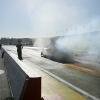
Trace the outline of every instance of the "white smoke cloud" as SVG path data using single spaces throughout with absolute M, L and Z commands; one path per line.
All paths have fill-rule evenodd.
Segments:
M 42 1 L 40 0 L 39 1 L 33 0 L 34 1 L 29 0 L 28 5 L 29 15 L 31 19 L 31 23 L 33 28 L 33 34 L 37 35 L 39 34 L 43 35 L 46 34 L 50 34 L 50 33 L 58 31 L 64 29 L 69 28 L 74 25 L 78 23 L 84 19 L 86 17 L 87 11 L 82 11 L 84 12 L 80 15 L 81 10 L 83 10 L 83 8 L 80 8 L 80 9 L 76 6 L 72 6 L 67 4 L 65 0 L 61 1 L 62 0 L 45 0 L 47 1 L 43 0 Z
M 76 26 L 73 27 L 68 30 L 67 34 L 78 34 L 83 33 L 96 31 L 100 31 L 100 27 L 99 29 L 100 25 L 100 16 L 98 16 L 84 20 L 84 22 L 76 25 Z
M 82 52 L 84 53 L 80 56 L 88 55 L 86 56 L 90 56 L 90 54 L 94 55 L 93 57 L 91 56 L 92 61 L 94 58 L 95 60 L 94 59 L 95 63 L 98 58 L 99 53 L 100 49 L 100 45 L 99 47 L 100 43 L 100 21 L 99 16 L 91 19 L 90 19 L 82 24 L 76 27 L 76 29 L 74 28 L 71 29 L 73 30 L 69 30 L 66 34 L 67 35 L 63 37 L 59 37 L 58 41 L 57 39 L 55 46 L 56 44 L 56 48 L 57 48 L 63 52 L 70 53 L 78 53 L 78 51 L 85 51 L 87 52 Z M 81 60 L 83 60 L 82 58 Z M 87 60 L 89 60 L 88 58 Z
M 51 40 L 48 38 L 37 38 L 35 42 L 34 43 L 34 47 L 46 47 L 50 45 L 51 44 Z

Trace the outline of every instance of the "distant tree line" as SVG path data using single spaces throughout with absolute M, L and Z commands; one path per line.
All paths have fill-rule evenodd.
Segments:
M 9 45 L 16 45 L 17 41 L 18 43 L 18 38 L 10 38 L 2 37 L 0 40 L 0 44 Z M 29 38 L 20 38 L 23 45 L 33 45 L 33 39 Z

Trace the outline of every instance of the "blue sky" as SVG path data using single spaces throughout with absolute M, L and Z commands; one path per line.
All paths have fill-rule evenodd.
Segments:
M 71 28 L 80 23 L 84 23 L 86 20 L 90 19 L 94 19 L 98 18 L 99 20 L 100 12 L 100 0 L 0 0 L 0 39 L 1 37 L 20 38 L 34 38 L 34 36 L 38 36 L 40 35 L 42 36 L 47 34 L 56 33 L 56 31 L 60 31 Z

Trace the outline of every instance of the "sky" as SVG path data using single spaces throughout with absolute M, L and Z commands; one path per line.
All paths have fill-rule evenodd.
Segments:
M 57 33 L 55 32 L 62 32 L 62 31 L 71 29 L 71 28 L 86 22 L 89 20 L 99 19 L 100 17 L 100 0 L 0 0 L 0 39 L 1 37 L 18 38 L 32 38 L 40 36 L 47 36 L 48 34 L 53 35 Z

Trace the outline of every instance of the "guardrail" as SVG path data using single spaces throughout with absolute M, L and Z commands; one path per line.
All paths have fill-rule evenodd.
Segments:
M 6 68 L 8 78 L 12 94 L 14 100 L 41 100 L 41 78 L 37 73 L 32 70 L 27 67 L 29 66 L 26 66 L 23 62 L 19 61 L 15 55 L 8 51 L 3 48 L 4 53 L 5 51 L 4 58 L 4 64 Z
M 15 55 L 8 50 L 5 49 L 7 48 L 2 48 L 2 55 L 3 53 L 2 57 L 4 58 L 4 63 L 7 74 L 10 87 L 12 95 L 12 98 L 14 98 L 10 100 L 63 100 L 60 96 L 56 94 L 54 95 L 50 95 L 41 97 L 41 78 L 37 73 L 32 70 L 17 58 L 16 55 Z

